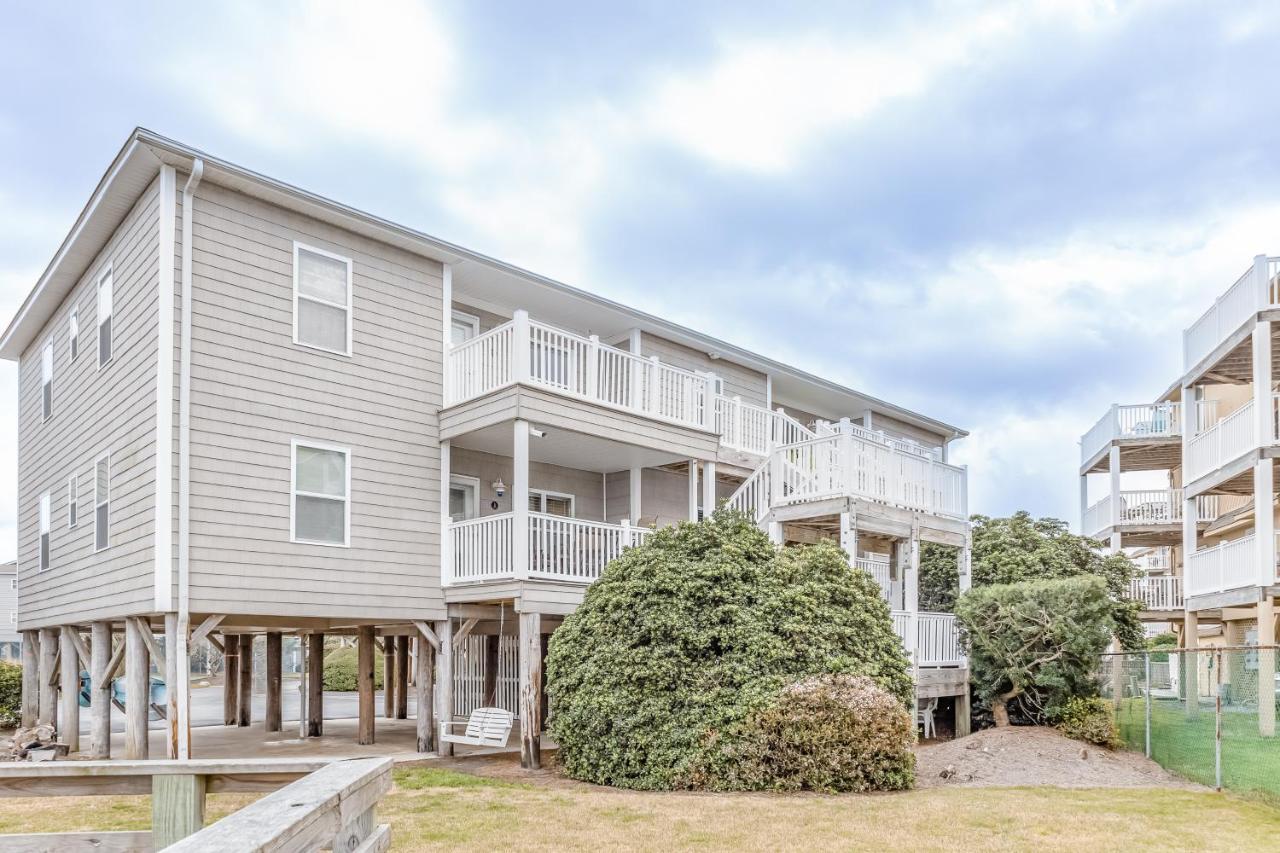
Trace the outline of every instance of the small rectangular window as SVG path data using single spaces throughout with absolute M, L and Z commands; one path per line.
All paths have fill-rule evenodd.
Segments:
M 68 528 L 75 528 L 78 523 L 78 480 L 77 475 L 73 474 L 68 478 Z
M 451 317 L 451 345 L 458 345 L 479 335 L 480 321 L 478 316 L 460 311 L 454 310 Z
M 69 338 L 70 360 L 74 361 L 78 355 L 79 324 L 78 319 L 78 307 L 71 310 L 69 321 Z
M 341 448 L 307 444 L 293 441 L 292 514 L 292 538 L 293 542 L 346 546 L 349 542 L 349 488 L 350 484 L 349 451 Z
M 42 420 L 47 421 L 52 415 L 52 391 L 54 359 L 53 342 L 49 341 L 45 345 L 42 351 L 41 361 L 42 397 Z
M 50 522 L 51 508 L 50 493 L 44 493 L 39 500 L 39 567 L 41 571 L 48 569 L 50 564 Z
M 531 489 L 529 495 L 529 511 L 564 517 L 574 517 L 574 495 Z
M 345 355 L 351 355 L 352 263 L 349 259 L 295 242 L 294 251 L 294 343 Z
M 94 496 L 95 551 L 105 550 L 109 545 L 110 458 L 108 454 L 98 459 L 95 465 Z
M 461 521 L 476 517 L 478 512 L 479 479 L 454 474 L 450 481 L 449 512 L 450 518 L 454 521 Z
M 112 359 L 112 345 L 113 282 L 111 269 L 109 267 L 99 278 L 97 288 L 98 367 L 102 367 Z

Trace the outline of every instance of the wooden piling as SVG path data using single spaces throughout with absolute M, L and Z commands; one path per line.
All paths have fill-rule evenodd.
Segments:
M 62 658 L 60 666 L 60 710 L 58 728 L 60 742 L 67 744 L 69 753 L 79 752 L 80 716 L 79 696 L 81 664 L 73 635 L 77 629 L 73 626 L 63 625 L 60 634 L 60 645 L 62 652 Z
M 266 665 L 265 731 L 270 732 L 282 731 L 282 636 L 280 632 L 267 632 L 266 637 L 266 645 L 265 649 Z
M 22 686 L 21 724 L 25 728 L 32 728 L 39 719 L 41 694 L 39 678 L 40 664 L 40 635 L 37 630 L 23 631 L 21 648 L 23 669 Z
M 111 622 L 97 621 L 91 625 L 91 663 L 90 667 L 91 681 L 90 713 L 91 717 L 89 758 L 103 760 L 111 758 L 111 720 L 112 702 L 111 677 L 107 671 L 113 655 L 112 642 L 113 633 Z
M 383 676 L 383 716 L 388 719 L 393 718 L 395 709 L 395 664 L 394 660 L 395 646 L 393 637 L 383 637 L 383 654 L 382 658 Z
M 521 766 L 527 769 L 540 769 L 540 758 L 541 687 L 542 675 L 542 646 L 540 632 L 540 613 L 520 612 L 519 617 L 519 706 L 521 737 Z
M 388 640 L 394 639 L 395 649 L 395 675 L 396 689 L 394 715 L 396 719 L 408 719 L 409 645 L 409 636 L 397 636 Z
M 418 752 L 430 752 L 435 749 L 436 729 L 433 701 L 433 678 L 434 656 L 432 647 L 424 636 L 418 635 L 417 640 L 417 647 L 415 681 L 416 697 L 416 748 Z
M 254 636 L 250 634 L 239 635 L 238 703 L 236 719 L 237 727 L 249 727 L 252 721 L 253 653 Z
M 318 737 L 323 735 L 323 674 L 324 652 L 324 634 L 314 633 L 307 636 L 308 647 L 307 662 L 308 670 L 307 737 Z
M 239 671 L 239 635 L 223 633 L 223 679 L 224 725 L 229 726 L 236 725 L 238 709 Z
M 435 657 L 436 680 L 436 719 L 441 722 L 451 722 L 453 718 L 453 686 L 452 669 L 453 659 L 452 620 L 448 618 L 435 622 L 435 631 L 440 644 L 439 650 Z M 438 745 L 438 753 L 442 756 L 452 756 L 454 752 L 452 743 L 441 741 Z
M 126 618 L 125 641 L 126 645 L 125 750 L 127 759 L 141 760 L 149 757 L 148 721 L 150 712 L 150 653 L 141 632 L 151 628 L 139 618 Z
M 38 672 L 39 676 L 38 693 L 39 697 L 38 724 L 54 725 L 56 721 L 57 687 L 54 678 L 59 651 L 58 647 L 59 633 L 56 628 L 43 628 L 40 632 Z
M 374 673 L 375 645 L 374 626 L 363 625 L 358 627 L 357 660 L 358 707 L 359 711 L 357 743 L 361 745 L 373 744 L 375 740 L 375 706 Z

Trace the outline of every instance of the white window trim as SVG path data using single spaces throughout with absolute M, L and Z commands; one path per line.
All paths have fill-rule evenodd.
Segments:
M 293 438 L 291 442 L 290 467 L 290 543 L 326 547 L 350 547 L 351 495 L 351 479 L 352 455 L 349 448 L 305 439 Z M 297 495 L 316 497 L 336 501 L 336 496 L 311 492 L 298 492 L 296 481 L 296 452 L 299 447 L 344 453 L 345 460 L 344 531 L 344 540 L 340 543 L 300 539 L 296 535 L 296 499 Z
M 543 509 L 537 510 L 542 514 L 546 514 L 546 500 L 548 497 L 553 498 L 568 499 L 570 511 L 568 518 L 576 518 L 576 496 L 572 494 L 562 493 L 554 491 L 542 489 L 530 488 L 528 491 L 531 497 L 536 495 L 541 497 L 540 504 Z
M 469 486 L 473 489 L 474 501 L 473 513 L 469 518 L 476 518 L 480 517 L 480 481 L 478 477 L 474 477 L 457 474 L 450 474 L 450 489 L 455 485 Z M 449 507 L 446 507 L 446 513 Z
M 472 338 L 480 336 L 481 321 L 479 316 L 471 313 L 454 309 L 451 311 L 450 334 L 450 345 L 453 346 L 452 337 L 452 330 L 453 324 L 460 321 L 465 324 L 470 326 L 472 330 Z
M 78 358 L 80 347 L 80 334 L 78 314 L 78 305 L 72 307 L 68 320 L 69 346 L 69 362 L 74 363 Z
M 78 474 L 72 473 L 68 478 L 68 529 L 75 529 L 79 525 L 80 507 L 80 502 L 78 496 Z M 72 505 L 76 508 L 74 517 L 71 512 Z
M 42 423 L 46 423 L 52 419 L 54 411 L 53 400 L 53 389 L 55 374 L 55 366 L 56 353 L 52 336 L 44 344 L 41 348 L 41 395 Z M 50 390 L 50 399 L 48 415 L 44 414 L 44 395 L 46 384 Z M 48 353 L 49 376 L 47 382 L 44 377 L 45 354 Z
M 111 469 L 111 453 L 105 453 L 98 457 L 94 461 L 93 495 L 94 543 L 94 554 L 110 549 L 110 531 L 109 527 L 110 517 L 111 489 L 110 479 Z M 104 504 L 108 506 L 107 517 L 106 546 L 98 547 L 98 509 Z M 106 492 L 108 497 L 104 503 L 98 503 L 98 487 L 99 465 L 105 459 L 107 463 Z
M 99 371 L 113 362 L 115 353 L 114 338 L 115 327 L 114 318 L 114 280 L 112 264 L 108 263 L 104 269 L 97 276 L 95 282 L 95 329 L 94 344 L 95 354 L 94 359 Z M 104 363 L 101 359 L 101 327 L 103 323 L 103 314 L 101 310 L 101 291 L 103 279 L 111 278 L 112 289 L 110 318 L 112 318 L 111 347 L 110 357 Z
M 351 357 L 352 353 L 353 307 L 353 262 L 351 258 L 344 256 L 295 240 L 293 244 L 293 344 L 323 352 Z M 299 278 L 300 270 L 299 257 L 302 250 L 345 263 L 347 272 L 346 292 L 347 298 L 345 305 L 310 295 L 301 295 L 299 291 Z M 301 341 L 298 334 L 298 307 L 299 299 L 305 299 L 327 306 L 344 309 L 346 313 L 346 350 L 340 350 Z

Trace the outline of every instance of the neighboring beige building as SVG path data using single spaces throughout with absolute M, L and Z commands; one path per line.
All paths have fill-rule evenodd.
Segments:
M 418 648 L 419 748 L 435 748 L 436 725 L 484 704 L 502 704 L 525 720 L 525 760 L 537 762 L 540 648 L 611 558 L 655 527 L 697 517 L 723 502 L 749 513 L 780 543 L 836 539 L 880 582 L 905 645 L 920 669 L 920 696 L 967 699 L 967 674 L 951 615 L 919 613 L 916 585 L 920 541 L 961 548 L 962 583 L 968 578 L 967 471 L 948 462 L 949 446 L 964 431 L 719 340 L 307 193 L 139 129 L 131 136 L 0 342 L 0 357 L 19 361 L 18 573 L 29 676 L 24 711 L 75 732 L 76 703 L 57 703 L 53 666 L 76 660 L 104 686 L 114 673 L 112 638 L 124 634 L 129 679 L 142 679 L 155 632 L 165 635 L 172 754 L 189 755 L 185 648 L 210 637 L 228 653 L 227 720 L 248 724 L 249 705 L 236 673 L 254 636 L 305 635 L 311 652 L 307 734 L 318 734 L 324 723 L 316 674 L 323 635 L 357 635 L 367 669 L 377 635 L 390 656 L 406 662 L 411 638 Z M 128 712 L 129 756 L 146 754 L 141 709 Z M 92 754 L 101 754 L 111 705 L 95 702 Z M 278 684 L 268 683 L 268 730 L 279 729 Z M 374 738 L 371 697 L 361 716 L 361 740 Z
M 0 660 L 16 661 L 20 659 L 20 651 L 21 637 L 17 629 L 18 602 L 17 567 L 16 561 L 0 564 Z
M 1178 378 L 1155 403 L 1113 406 L 1082 439 L 1080 472 L 1082 533 L 1105 540 L 1111 549 L 1160 548 L 1163 558 L 1142 554 L 1148 569 L 1133 585 L 1132 595 L 1144 604 L 1144 619 L 1172 623 L 1186 648 L 1208 640 L 1215 644 L 1267 645 L 1276 643 L 1277 547 L 1277 510 L 1274 460 L 1280 453 L 1280 397 L 1277 393 L 1280 322 L 1280 258 L 1258 257 L 1183 335 L 1183 361 Z M 1132 472 L 1164 472 L 1168 485 L 1155 489 L 1125 489 L 1125 481 Z M 1275 654 L 1266 650 L 1257 655 L 1262 684 L 1274 682 Z M 1275 732 L 1275 702 L 1260 702 L 1260 726 L 1267 735 Z M 1100 500 L 1089 501 L 1089 475 L 1107 476 Z

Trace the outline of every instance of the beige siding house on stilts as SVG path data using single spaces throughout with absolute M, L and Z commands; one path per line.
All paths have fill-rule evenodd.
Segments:
M 167 755 L 192 756 L 188 655 L 211 642 L 225 656 L 224 723 L 252 723 L 255 638 L 266 637 L 266 730 L 282 731 L 280 649 L 291 634 L 303 651 L 299 736 L 322 736 L 325 718 L 319 673 L 326 636 L 353 639 L 358 648 L 359 744 L 376 740 L 373 667 L 386 666 L 386 717 L 408 718 L 411 671 L 419 751 L 448 750 L 439 730 L 481 707 L 502 707 L 516 716 L 525 763 L 538 765 L 545 643 L 609 560 L 660 526 L 697 518 L 724 503 L 747 513 L 780 544 L 838 541 L 879 582 L 916 671 L 922 701 L 954 696 L 959 730 L 968 725 L 967 668 L 950 614 L 919 612 L 918 567 L 922 541 L 957 547 L 963 586 L 968 581 L 967 471 L 948 462 L 949 446 L 964 431 L 726 343 L 281 183 L 140 129 L 132 134 L 0 341 L 0 356 L 20 363 L 17 593 L 24 663 L 24 722 L 49 721 L 85 755 L 109 756 L 113 682 L 124 672 L 125 755 L 148 757 L 147 716 L 154 710 L 167 720 Z M 79 744 L 79 675 L 91 679 L 90 737 Z M 168 695 L 157 711 L 144 702 L 152 664 Z

